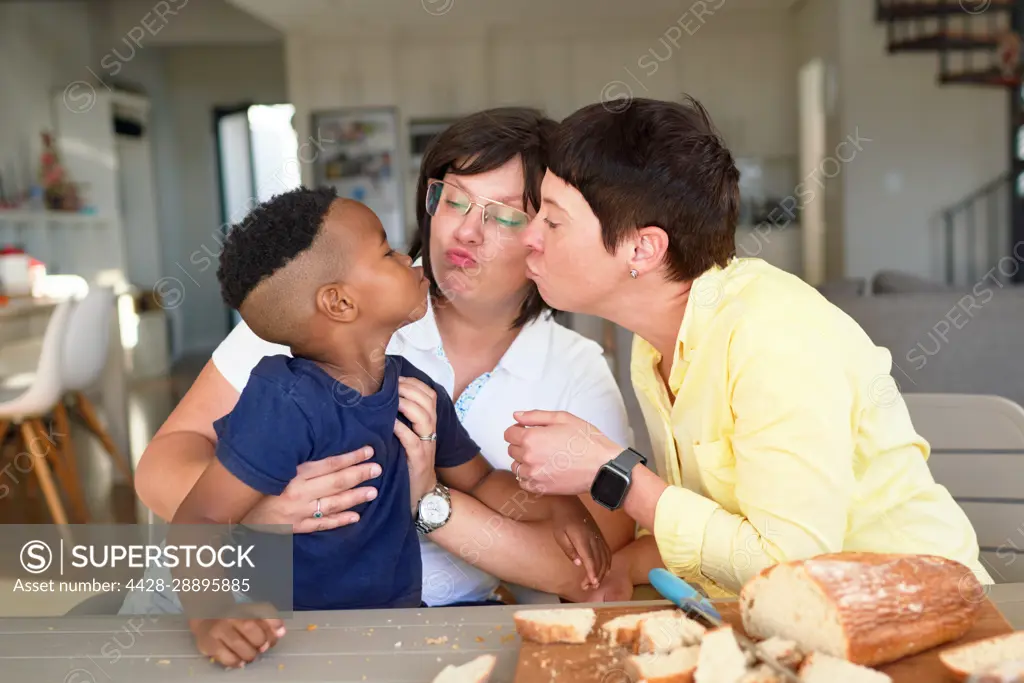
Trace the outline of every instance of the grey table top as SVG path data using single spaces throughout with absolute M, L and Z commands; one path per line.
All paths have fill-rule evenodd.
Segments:
M 432 608 L 428 609 L 298 613 L 287 622 L 289 632 L 274 649 L 243 670 L 226 671 L 198 654 L 181 617 L 113 617 L 0 619 L 0 680 L 16 683 L 163 683 L 169 681 L 236 681 L 242 683 L 343 683 L 367 681 L 378 683 L 428 683 L 446 664 L 460 664 L 486 652 L 498 657 L 493 683 L 512 681 L 520 643 L 513 626 L 512 613 L 521 607 Z M 1024 629 L 1024 583 L 993 586 L 990 597 L 1016 629 Z M 628 604 L 660 606 L 665 602 L 636 602 Z

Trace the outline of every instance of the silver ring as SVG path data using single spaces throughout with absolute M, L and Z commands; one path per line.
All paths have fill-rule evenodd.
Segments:
M 418 438 L 422 441 L 436 441 L 436 432 L 434 432 L 429 435 L 425 436 L 419 436 Z
M 318 519 L 322 518 L 323 514 L 321 510 L 321 499 L 318 498 L 316 501 L 316 510 L 313 515 L 313 518 Z
M 514 464 L 515 468 L 514 474 L 517 482 L 521 482 L 520 472 L 521 468 L 521 462 L 516 461 Z

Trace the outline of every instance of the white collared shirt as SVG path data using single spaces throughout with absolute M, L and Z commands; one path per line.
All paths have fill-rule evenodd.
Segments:
M 598 344 L 555 322 L 548 313 L 525 325 L 494 369 L 469 384 L 455 403 L 460 420 L 492 466 L 508 471 L 512 463 L 502 433 L 514 423 L 513 411 L 537 409 L 567 411 L 591 423 L 618 444 L 633 444 L 621 392 Z M 423 566 L 423 601 L 432 607 L 456 602 L 488 600 L 499 583 L 498 579 L 478 569 L 430 541 L 428 537 L 420 537 Z M 387 347 L 387 354 L 402 355 L 452 395 L 454 391 L 454 372 L 446 357 L 430 302 L 424 318 L 398 330 Z M 216 349 L 212 359 L 219 372 L 241 393 L 252 370 L 263 356 L 290 353 L 288 348 L 261 340 L 244 323 L 240 323 Z M 518 587 L 515 592 L 520 602 L 545 602 L 558 601 L 552 596 Z M 478 554 L 486 551 L 493 529 L 480 529 Z M 524 562 L 530 551 L 524 548 Z

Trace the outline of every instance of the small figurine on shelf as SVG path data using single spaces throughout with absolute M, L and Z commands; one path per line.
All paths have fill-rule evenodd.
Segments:
M 40 164 L 40 184 L 43 188 L 44 192 L 46 208 L 59 211 L 78 211 L 81 207 L 81 202 L 75 185 L 69 181 L 65 170 L 61 162 L 52 137 L 48 132 L 42 133 L 43 147 Z

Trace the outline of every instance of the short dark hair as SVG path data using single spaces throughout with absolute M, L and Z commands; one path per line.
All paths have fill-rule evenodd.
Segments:
M 715 130 L 707 110 L 696 100 L 688 96 L 682 103 L 642 99 L 632 100 L 624 109 L 612 111 L 601 104 L 588 105 L 569 116 L 559 125 L 549 150 L 548 170 L 581 192 L 601 224 L 603 242 L 610 253 L 633 231 L 644 226 L 660 226 L 670 238 L 665 262 L 670 280 L 691 280 L 715 265 L 724 266 L 736 252 L 735 233 L 739 208 L 739 173 L 730 152 Z
M 335 189 L 328 187 L 314 189 L 299 188 L 275 196 L 254 208 L 241 222 L 231 227 L 220 254 L 217 274 L 224 302 L 233 309 L 239 309 L 244 301 L 260 282 L 273 274 L 301 253 L 309 249 L 322 227 L 324 219 L 337 195 Z
M 431 216 L 426 212 L 426 196 L 429 179 L 443 179 L 448 172 L 458 175 L 475 175 L 497 169 L 517 156 L 521 157 L 525 177 L 524 206 L 540 207 L 540 188 L 546 168 L 547 139 L 557 124 L 538 110 L 524 107 L 505 107 L 481 111 L 459 119 L 433 139 L 425 151 L 421 164 L 417 187 L 416 217 L 418 229 L 410 249 L 410 255 L 414 258 L 422 255 L 424 271 L 430 282 L 432 295 L 441 295 L 430 264 L 429 249 Z M 512 327 L 517 329 L 551 308 L 542 299 L 533 282 Z

